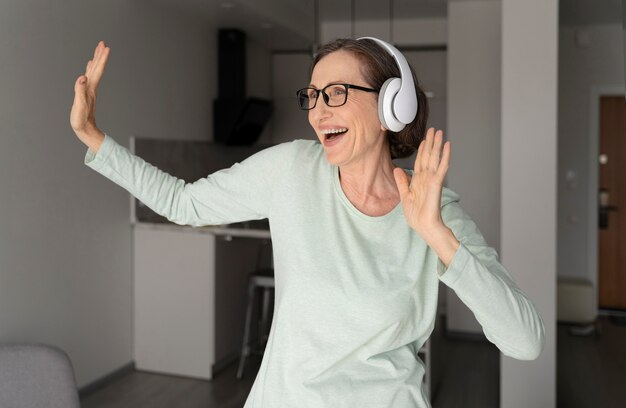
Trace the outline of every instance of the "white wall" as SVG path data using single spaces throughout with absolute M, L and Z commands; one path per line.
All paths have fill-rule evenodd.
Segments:
M 75 78 L 82 72 L 98 40 L 104 39 L 112 48 L 98 101 L 98 125 L 126 146 L 130 135 L 208 140 L 212 129 L 211 108 L 215 90 L 215 35 L 210 23 L 194 15 L 186 15 L 145 2 L 115 0 L 104 2 L 73 0 L 54 2 L 30 0 L 6 0 L 0 3 L 0 192 L 0 342 L 27 341 L 52 343 L 67 351 L 73 362 L 79 385 L 84 385 L 132 361 L 132 252 L 128 194 L 82 164 L 86 150 L 68 126 Z
M 558 195 L 558 276 L 586 278 L 597 285 L 597 232 L 597 192 L 590 193 L 592 187 L 598 183 L 592 177 L 597 177 L 597 172 L 591 173 L 591 166 L 597 165 L 597 159 L 592 158 L 591 153 L 598 150 L 591 147 L 597 144 L 597 130 L 591 129 L 591 97 L 594 87 L 607 87 L 617 88 L 624 92 L 624 79 L 622 39 L 622 28 L 620 24 L 589 26 L 562 26 L 559 31 L 559 134 Z M 575 178 L 567 182 L 566 177 L 569 172 L 574 172 Z
M 447 41 L 447 19 L 443 18 L 413 19 L 403 19 L 398 17 L 394 19 L 392 28 L 393 42 L 397 46 L 422 46 L 445 45 Z M 363 36 L 372 36 L 377 37 L 385 41 L 390 41 L 389 34 L 389 23 L 386 18 L 381 20 L 360 20 L 355 23 L 355 38 Z M 349 21 L 321 21 L 320 35 L 322 44 L 333 40 L 337 38 L 351 37 L 351 25 Z
M 501 260 L 520 287 L 536 305 L 545 325 L 545 347 L 536 361 L 520 361 L 501 355 L 500 406 L 508 408 L 525 407 L 556 407 L 556 276 L 557 208 L 556 204 L 557 184 L 557 77 L 558 39 L 558 0 L 502 0 L 502 127 L 501 152 Z
M 501 3 L 496 0 L 449 2 L 448 11 L 448 138 L 451 142 L 451 162 L 447 177 L 448 187 L 460 194 L 462 207 L 474 220 L 488 243 L 499 253 L 500 247 L 500 131 Z M 482 334 L 482 329 L 469 308 L 459 300 L 454 291 L 448 288 L 446 292 L 447 303 L 446 324 L 449 331 Z

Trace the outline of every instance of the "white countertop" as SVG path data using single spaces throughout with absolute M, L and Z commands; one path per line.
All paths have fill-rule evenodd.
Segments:
M 197 233 L 211 234 L 228 238 L 237 237 L 252 238 L 271 239 L 270 229 L 235 228 L 222 225 L 198 227 L 165 223 L 153 223 L 141 222 L 132 224 L 134 228 L 157 230 L 168 230 L 185 231 Z

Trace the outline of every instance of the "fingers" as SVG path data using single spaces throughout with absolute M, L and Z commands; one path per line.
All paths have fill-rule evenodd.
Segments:
M 415 162 L 415 171 L 429 170 L 433 172 L 437 172 L 440 166 L 441 153 L 443 141 L 443 132 L 440 130 L 435 131 L 434 127 L 427 130 L 426 136 L 419 146 L 417 156 Z
M 95 46 L 94 53 L 92 59 L 88 61 L 85 74 L 89 77 L 91 77 L 94 64 L 94 63 L 99 57 L 104 44 L 101 40 L 96 47 Z
M 449 166 L 450 154 L 450 142 L 443 143 L 443 132 L 439 130 L 435 132 L 435 128 L 429 128 L 423 141 L 420 143 L 416 157 L 414 167 L 415 174 L 436 174 L 435 179 L 439 182 L 443 182 Z
M 103 74 L 106 64 L 110 50 L 110 48 L 105 46 L 105 42 L 100 41 L 97 46 L 95 50 L 93 59 L 88 62 L 86 71 L 86 75 L 89 80 L 90 86 L 95 89 L 98 85 Z
M 449 167 L 450 149 L 451 149 L 450 145 L 450 141 L 448 141 L 444 144 L 443 151 L 441 161 L 441 162 L 438 169 L 437 168 L 437 173 L 441 180 L 443 180 L 447 171 Z
M 443 131 L 439 130 L 435 132 L 431 153 L 428 164 L 427 163 L 428 168 L 435 172 L 438 169 L 440 160 L 440 155 L 442 143 L 443 135 Z
M 99 42 L 94 50 L 94 54 L 92 60 L 95 60 L 97 56 L 101 46 L 103 43 L 103 41 L 99 41 Z
M 426 137 L 422 141 L 418 149 L 418 155 L 416 159 L 415 165 L 420 167 L 415 169 L 415 171 L 420 171 L 427 168 L 431 153 L 432 149 L 432 138 L 434 134 L 434 128 L 430 128 L 427 130 Z

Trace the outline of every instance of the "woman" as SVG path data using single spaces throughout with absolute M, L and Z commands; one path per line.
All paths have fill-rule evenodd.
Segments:
M 419 112 L 404 130 L 392 133 L 382 124 L 378 111 L 379 92 L 385 80 L 400 73 L 394 58 L 373 40 L 337 40 L 321 48 L 314 61 L 309 86 L 298 93 L 301 108 L 308 110 L 309 122 L 319 138 L 319 142 L 297 140 L 269 148 L 231 167 L 188 185 L 137 158 L 96 127 L 94 114 L 95 96 L 110 50 L 101 42 L 76 85 L 70 123 L 79 138 L 89 147 L 85 163 L 128 190 L 148 206 L 176 223 L 197 226 L 269 218 L 272 233 L 276 286 L 275 310 L 264 358 L 245 407 L 429 407 L 429 402 L 421 386 L 425 368 L 416 354 L 434 329 L 439 279 L 449 286 L 473 312 L 487 336 L 505 355 L 524 360 L 536 359 L 544 344 L 544 325 L 535 308 L 515 284 L 468 215 L 459 207 L 457 194 L 442 186 L 450 158 L 450 142 L 442 143 L 442 132 L 429 129 L 424 136 L 428 102 L 412 73 Z M 409 156 L 417 148 L 414 170 L 408 174 L 393 165 L 392 158 Z

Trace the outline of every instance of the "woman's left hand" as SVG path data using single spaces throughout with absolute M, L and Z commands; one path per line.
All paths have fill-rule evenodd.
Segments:
M 409 185 L 409 178 L 402 168 L 394 168 L 394 176 L 401 198 L 404 215 L 409 225 L 424 238 L 441 230 L 445 225 L 442 220 L 440 207 L 443 182 L 448 169 L 450 153 L 450 142 L 448 141 L 442 147 L 443 132 L 439 130 L 435 132 L 434 127 L 427 130 L 426 138 L 419 145 L 415 162 L 413 177 Z

